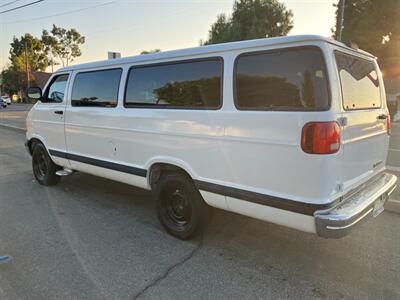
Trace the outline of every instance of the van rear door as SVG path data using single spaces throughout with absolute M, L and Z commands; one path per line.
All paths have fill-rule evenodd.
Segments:
M 343 176 L 344 190 L 350 189 L 370 178 L 384 169 L 386 162 L 389 138 L 387 128 L 387 122 L 390 122 L 385 97 L 382 78 L 379 71 L 376 61 L 372 58 L 356 56 L 336 51 L 335 56 L 339 74 L 342 94 L 343 120 L 343 128 L 342 139 L 344 163 L 343 168 Z

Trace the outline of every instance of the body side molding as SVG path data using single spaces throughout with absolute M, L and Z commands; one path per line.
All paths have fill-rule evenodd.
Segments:
M 258 204 L 272 207 L 284 210 L 307 215 L 313 216 L 315 211 L 320 210 L 331 208 L 337 204 L 339 200 L 336 200 L 327 204 L 313 204 L 301 202 L 269 195 L 227 186 L 211 183 L 203 181 L 195 180 L 195 183 L 199 190 L 201 190 L 218 194 L 238 199 Z
M 49 149 L 49 153 L 54 156 L 83 163 L 88 164 L 95 166 L 113 170 L 138 176 L 143 177 L 147 177 L 147 170 L 139 168 L 120 164 L 102 160 L 92 158 L 63 152 L 58 151 Z
M 194 180 L 196 186 L 200 190 L 213 193 L 238 199 L 258 204 L 272 207 L 284 210 L 311 216 L 313 216 L 315 211 L 328 209 L 334 206 L 338 202 L 336 201 L 326 204 L 313 204 L 296 201 L 255 192 L 217 184 L 207 182 L 198 180 Z M 145 169 L 133 167 L 111 162 L 59 151 L 50 149 L 49 153 L 54 156 L 100 167 L 117 171 L 142 177 L 146 177 L 148 171 Z

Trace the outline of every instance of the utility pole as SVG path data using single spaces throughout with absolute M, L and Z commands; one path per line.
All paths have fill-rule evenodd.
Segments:
M 29 89 L 30 85 L 29 67 L 29 63 L 27 47 L 27 42 L 26 39 L 24 43 L 25 49 L 25 61 L 26 75 L 27 85 L 27 89 Z
M 345 4 L 345 0 L 339 0 L 338 7 L 338 11 L 337 30 L 337 39 L 338 41 L 342 41 L 342 34 L 344 26 L 344 20 Z
M 54 59 L 52 55 L 51 56 L 50 62 L 51 64 L 51 71 L 52 69 L 51 73 L 54 73 Z

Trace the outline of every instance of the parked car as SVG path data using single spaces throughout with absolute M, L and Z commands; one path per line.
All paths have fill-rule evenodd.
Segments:
M 11 105 L 12 103 L 11 99 L 7 96 L 1 96 L 3 99 L 7 104 L 7 105 Z
M 6 100 L 4 100 L 1 96 L 0 98 L 0 108 L 6 108 L 7 107 L 7 103 Z
M 374 56 L 332 40 L 317 36 L 291 36 L 214 45 L 72 66 L 60 69 L 53 75 L 42 93 L 41 88 L 31 88 L 28 96 L 38 101 L 29 114 L 27 120 L 27 147 L 32 157 L 33 172 L 40 185 L 57 184 L 61 177 L 79 171 L 115 180 L 153 191 L 157 202 L 157 215 L 165 229 L 174 236 L 185 240 L 197 233 L 206 220 L 209 206 L 226 210 L 330 238 L 342 237 L 363 220 L 381 214 L 385 202 L 396 186 L 397 178 L 385 171 L 391 123 L 388 113 L 381 74 Z

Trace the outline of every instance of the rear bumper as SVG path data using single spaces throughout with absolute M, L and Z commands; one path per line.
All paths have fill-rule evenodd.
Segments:
M 345 236 L 357 225 L 371 217 L 377 217 L 383 210 L 383 206 L 397 185 L 397 176 L 384 172 L 376 176 L 356 189 L 343 196 L 343 199 L 335 207 L 325 210 L 315 211 L 314 216 L 316 223 L 317 234 L 322 237 L 329 238 L 339 238 Z

